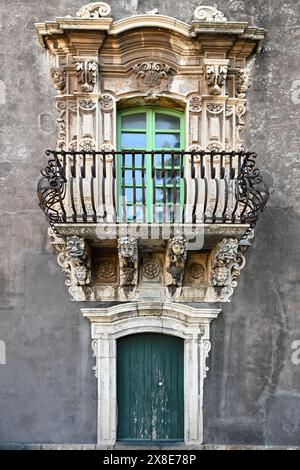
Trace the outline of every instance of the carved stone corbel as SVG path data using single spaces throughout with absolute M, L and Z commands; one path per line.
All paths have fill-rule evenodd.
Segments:
M 165 284 L 168 290 L 169 295 L 173 298 L 180 295 L 183 281 L 184 272 L 185 264 L 187 256 L 187 241 L 184 237 L 180 236 L 175 236 L 169 240 L 167 248 L 166 258 L 165 273 Z
M 67 277 L 65 284 L 69 287 L 69 291 L 73 298 L 73 300 L 79 301 L 90 300 L 90 288 L 88 287 L 91 283 L 91 259 L 89 246 L 83 237 L 73 236 L 67 238 L 67 243 L 61 247 L 58 257 L 58 263 Z
M 245 258 L 239 247 L 239 240 L 234 238 L 225 238 L 221 241 L 220 241 L 212 253 L 211 260 L 211 283 L 214 288 L 217 301 L 229 302 L 234 290 L 237 285 L 237 279 L 241 271 L 245 265 Z
M 78 82 L 81 86 L 82 91 L 88 93 L 93 92 L 97 81 L 98 61 L 94 58 L 73 57 L 75 61 L 76 73 Z
M 249 69 L 239 69 L 239 70 L 236 75 L 235 79 L 236 95 L 237 98 L 244 98 L 246 97 L 246 93 L 248 89 L 251 85 L 251 73 Z
M 137 241 L 134 237 L 130 236 L 126 236 L 118 239 L 118 253 L 119 261 L 120 283 L 120 288 L 121 286 L 126 297 L 132 294 L 138 282 L 138 246 Z
M 213 95 L 219 95 L 222 93 L 224 84 L 226 80 L 228 67 L 228 60 L 212 60 L 204 59 L 205 73 L 205 78 L 209 93 Z
M 62 94 L 66 87 L 66 72 L 64 68 L 62 67 L 51 67 L 50 70 L 50 75 L 53 81 L 53 83 L 58 93 L 58 94 Z

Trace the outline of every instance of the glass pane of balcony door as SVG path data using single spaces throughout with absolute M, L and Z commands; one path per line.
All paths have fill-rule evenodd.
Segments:
M 118 124 L 118 147 L 122 154 L 118 156 L 117 174 L 118 186 L 117 190 L 118 206 L 118 222 L 147 222 L 166 223 L 180 221 L 183 196 L 181 174 L 182 157 L 179 151 L 184 148 L 183 114 L 175 111 L 166 110 L 148 107 L 119 112 Z M 152 157 L 151 151 L 155 152 Z

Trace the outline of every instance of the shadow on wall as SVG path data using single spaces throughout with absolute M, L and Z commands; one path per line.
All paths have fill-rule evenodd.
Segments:
M 300 415 L 297 411 L 300 401 L 299 380 L 300 366 L 294 364 L 300 357 L 297 347 L 299 338 L 292 333 L 300 327 L 300 320 L 297 307 L 300 302 L 297 285 L 299 276 L 299 215 L 290 208 L 273 208 L 267 210 L 257 227 L 255 245 L 249 250 L 247 258 L 247 267 L 241 276 L 232 304 L 223 306 L 223 314 L 212 327 L 212 336 L 213 350 L 211 356 L 211 373 L 206 380 L 205 426 L 206 430 L 205 442 L 231 444 L 300 444 Z

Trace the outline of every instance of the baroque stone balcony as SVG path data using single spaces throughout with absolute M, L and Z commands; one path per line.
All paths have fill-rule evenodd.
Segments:
M 107 152 L 85 151 L 80 152 L 48 151 L 49 160 L 38 183 L 38 193 L 40 204 L 51 226 L 50 234 L 53 245 L 59 253 L 58 263 L 67 275 L 66 283 L 74 300 L 104 301 L 109 300 L 168 300 L 198 302 L 229 301 L 237 282 L 237 278 L 245 263 L 244 253 L 254 235 L 253 228 L 268 199 L 268 190 L 259 171 L 255 166 L 256 155 L 250 152 L 160 151 L 118 151 Z
M 180 228 L 187 234 L 203 229 L 204 235 L 229 235 L 245 232 L 247 228 L 254 225 L 265 206 L 268 198 L 268 190 L 259 171 L 255 166 L 256 154 L 251 152 L 179 151 L 121 151 L 100 152 L 92 151 L 70 152 L 49 150 L 45 153 L 50 157 L 38 183 L 38 194 L 40 205 L 50 224 L 61 236 L 80 235 L 97 240 L 104 240 L 117 238 L 128 231 L 139 239 L 148 238 L 149 229 L 159 234 L 151 238 L 169 239 L 173 232 Z

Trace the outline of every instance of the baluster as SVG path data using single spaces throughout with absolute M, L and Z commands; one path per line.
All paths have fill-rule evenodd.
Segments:
M 137 203 L 136 196 L 136 191 L 137 193 L 136 186 L 136 181 L 135 156 L 135 152 L 132 152 L 132 171 L 133 189 L 133 221 L 136 222 L 136 201 Z
M 152 149 L 151 154 L 151 172 L 152 180 L 153 198 L 153 204 L 152 219 L 155 224 L 156 220 L 156 182 L 155 175 L 154 156 L 154 152 Z
M 92 219 L 95 224 L 97 221 L 97 213 L 95 205 L 95 200 L 94 185 L 94 181 L 96 177 L 96 157 L 95 150 L 93 150 L 92 153 L 92 157 L 91 176 L 90 184 L 91 200 L 92 210 L 93 212 Z
M 126 223 L 127 217 L 126 203 L 125 196 L 125 159 L 126 157 L 125 152 L 126 151 L 122 150 L 121 155 L 122 156 L 121 163 L 121 177 L 122 185 L 121 183 L 122 189 L 122 221 Z
M 143 222 L 146 223 L 146 200 L 145 181 L 145 151 L 142 151 L 142 204 L 143 218 Z
M 82 210 L 82 218 L 83 222 L 87 222 L 87 212 L 85 204 L 84 193 L 84 186 L 83 188 L 86 171 L 86 152 L 82 150 L 81 159 L 80 173 L 79 180 L 79 189 L 80 199 Z
M 75 151 L 72 151 L 72 164 L 70 169 L 71 171 L 70 186 L 71 206 L 73 211 L 72 218 L 74 222 L 77 222 L 77 213 L 75 204 L 74 191 L 74 184 L 76 177 L 76 155 Z

